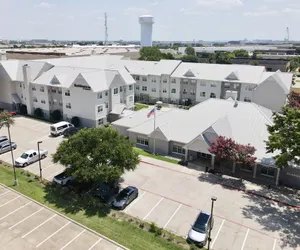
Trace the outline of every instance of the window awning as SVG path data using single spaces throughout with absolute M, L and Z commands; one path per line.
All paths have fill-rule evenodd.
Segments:
M 18 103 L 22 103 L 21 100 L 17 94 L 12 94 L 12 99 L 13 103 L 20 104 Z

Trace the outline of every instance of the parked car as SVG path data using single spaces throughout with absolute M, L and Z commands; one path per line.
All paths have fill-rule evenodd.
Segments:
M 71 123 L 63 121 L 59 122 L 50 126 L 50 134 L 53 136 L 57 136 L 62 135 L 65 130 L 71 127 L 74 127 Z
M 214 221 L 210 213 L 200 212 L 196 220 L 189 231 L 187 241 L 200 247 L 202 247 L 206 245 L 208 239 L 208 235 L 210 230 L 210 227 L 213 228 Z
M 6 111 L 8 112 L 12 115 L 10 116 L 14 116 L 18 114 L 17 113 L 16 111 Z M 0 109 L 0 112 L 5 111 L 4 109 Z
M 16 143 L 12 142 L 11 143 L 10 145 L 8 141 L 6 144 L 4 144 L 0 145 L 0 154 L 8 152 L 12 149 L 10 148 L 16 149 L 17 147 Z
M 63 133 L 63 136 L 67 138 L 75 134 L 79 131 L 79 129 L 75 127 L 71 127 L 67 128 Z
M 115 198 L 112 203 L 112 205 L 114 208 L 123 210 L 124 209 L 135 199 L 138 197 L 138 190 L 137 188 L 132 186 L 128 186 L 120 192 L 118 194 Z
M 108 204 L 111 204 L 115 197 L 119 192 L 119 186 L 118 182 L 111 182 L 109 183 L 102 183 L 95 186 L 91 192 L 91 196 L 92 195 L 95 197 L 99 198 L 104 202 Z
M 54 183 L 64 186 L 71 184 L 72 181 L 74 181 L 74 177 L 73 177 L 69 175 L 65 173 L 67 172 L 63 172 L 59 174 L 55 176 L 54 175 L 53 181 Z
M 15 166 L 21 167 L 25 167 L 32 163 L 33 163 L 39 160 L 39 152 L 36 150 L 28 150 L 15 160 Z M 43 149 L 40 149 L 40 155 L 41 159 L 44 159 L 48 155 L 48 151 Z
M 9 144 L 9 140 L 7 136 L 0 136 L 0 146 L 3 145 L 7 144 L 8 142 Z

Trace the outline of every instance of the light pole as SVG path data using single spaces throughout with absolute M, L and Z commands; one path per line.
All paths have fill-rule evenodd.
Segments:
M 18 184 L 18 182 L 16 174 L 15 163 L 14 159 L 13 150 L 11 139 L 10 126 L 11 125 L 7 124 L 8 132 L 10 147 L 11 155 L 12 159 L 12 163 L 14 175 L 14 186 L 17 186 Z
M 43 142 L 42 141 L 38 141 L 37 144 L 38 151 L 39 163 L 40 177 L 40 181 L 42 181 L 42 171 L 41 162 L 40 149 L 39 145 Z
M 217 197 L 213 196 L 211 198 L 212 203 L 211 206 L 211 213 L 210 226 L 209 230 L 208 245 L 208 250 L 210 250 L 211 236 L 212 227 L 213 215 L 213 211 L 214 203 L 217 199 Z

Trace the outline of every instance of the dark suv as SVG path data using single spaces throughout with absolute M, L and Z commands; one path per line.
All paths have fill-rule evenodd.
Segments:
M 120 188 L 118 182 L 105 182 L 107 183 L 102 183 L 95 186 L 91 192 L 91 195 L 100 199 L 107 204 L 111 204 L 111 203 L 116 195 L 118 194 Z

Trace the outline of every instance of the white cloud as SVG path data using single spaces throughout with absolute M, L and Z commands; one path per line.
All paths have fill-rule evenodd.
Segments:
M 124 9 L 124 14 L 127 15 L 134 14 L 132 13 L 142 15 L 151 13 L 151 10 L 145 8 L 135 7 L 131 7 Z
M 290 8 L 285 8 L 283 11 L 283 12 L 288 13 L 300 13 L 300 9 Z
M 198 5 L 203 6 L 209 6 L 220 7 L 218 6 L 224 7 L 224 6 L 228 7 L 235 6 L 239 6 L 243 5 L 243 0 L 198 0 L 197 3 Z
M 268 11 L 262 11 L 246 12 L 245 11 L 244 16 L 249 16 L 253 17 L 264 16 L 276 15 L 280 13 L 276 10 L 270 10 Z
M 36 7 L 49 9 L 53 7 L 54 7 L 54 5 L 46 2 L 42 2 L 34 6 Z

